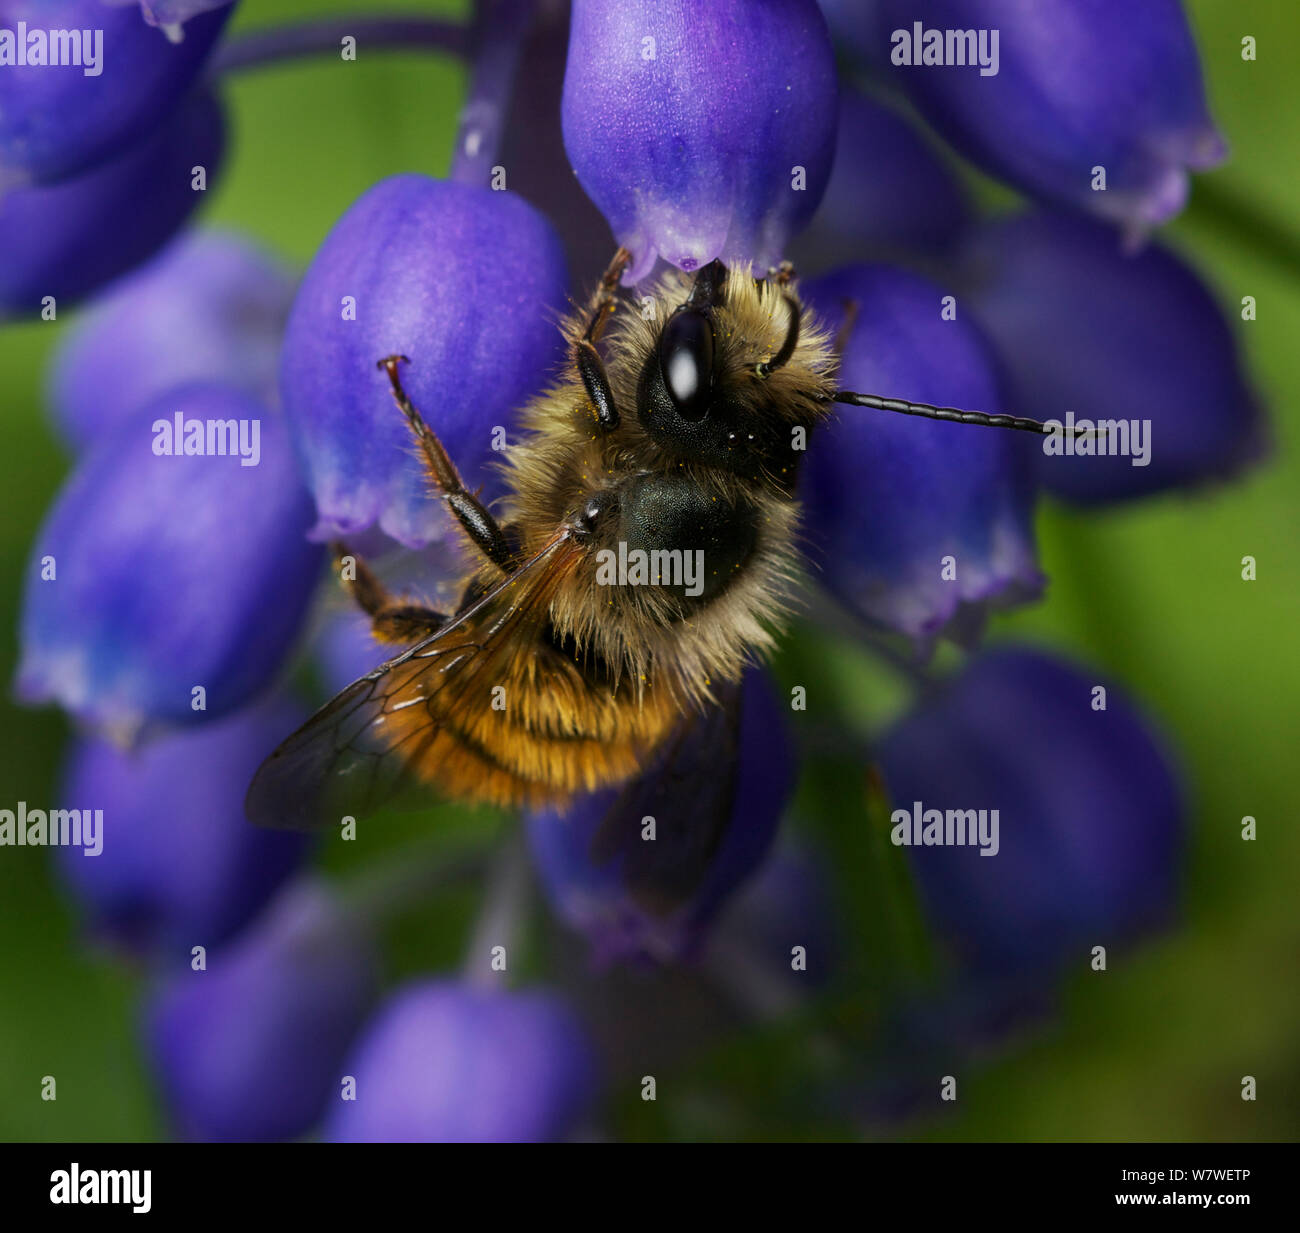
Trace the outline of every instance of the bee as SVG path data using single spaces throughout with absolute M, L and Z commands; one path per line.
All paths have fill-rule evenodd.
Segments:
M 621 786 L 597 845 L 605 855 L 628 847 L 622 838 L 656 800 L 689 819 L 701 874 L 728 823 L 741 679 L 748 665 L 766 656 L 792 610 L 800 580 L 798 474 L 808 437 L 840 403 L 972 424 L 1047 432 L 1038 421 L 903 401 L 837 389 L 838 342 L 799 297 L 788 263 L 762 277 L 715 260 L 692 274 L 674 270 L 661 279 L 639 309 L 616 314 L 628 252 L 620 248 L 586 306 L 562 322 L 569 358 L 566 375 L 523 409 L 521 438 L 505 459 L 508 494 L 498 518 L 467 490 L 453 461 L 404 390 L 400 354 L 379 361 L 413 437 L 434 495 L 445 501 L 477 561 L 456 612 L 444 614 L 391 595 L 370 568 L 340 543 L 333 548 L 352 596 L 370 619 L 376 638 L 405 648 L 342 691 L 266 758 L 247 791 L 246 812 L 257 823 L 298 828 L 360 815 L 403 781 L 422 780 L 450 798 L 529 808 L 568 805 L 580 794 Z M 641 586 L 633 571 L 610 580 L 611 563 L 635 559 L 666 565 L 694 562 L 701 566 L 689 583 L 683 569 Z

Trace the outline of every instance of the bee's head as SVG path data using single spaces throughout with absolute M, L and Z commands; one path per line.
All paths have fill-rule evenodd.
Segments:
M 791 480 L 809 428 L 824 415 L 834 366 L 824 337 L 806 328 L 805 311 L 792 293 L 776 282 L 757 282 L 714 261 L 700 269 L 688 295 L 676 304 L 664 304 L 653 343 L 642 365 L 637 386 L 637 415 L 644 430 L 673 460 L 717 467 L 742 475 L 788 476 Z

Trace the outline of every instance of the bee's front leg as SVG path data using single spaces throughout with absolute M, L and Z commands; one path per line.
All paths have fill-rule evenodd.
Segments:
M 514 552 L 496 520 L 478 498 L 466 489 L 458 470 L 441 443 L 412 403 L 403 386 L 398 370 L 398 364 L 411 362 L 404 355 L 391 355 L 379 361 L 378 365 L 389 377 L 395 401 L 405 417 L 425 458 L 426 471 L 431 482 L 439 490 L 472 543 L 487 559 L 508 574 L 519 566 Z
M 331 543 L 331 550 L 343 587 L 370 617 L 374 637 L 381 642 L 412 643 L 427 638 L 447 622 L 446 615 L 425 607 L 394 599 L 363 559 L 350 551 L 342 542 Z
M 616 307 L 617 289 L 621 279 L 631 259 L 631 254 L 626 248 L 620 247 L 612 259 L 594 293 L 589 308 L 588 324 L 582 336 L 583 341 L 593 344 L 599 340 L 609 317 Z
M 607 432 L 619 427 L 620 417 L 603 361 L 595 345 L 615 308 L 618 284 L 631 258 L 627 249 L 619 248 L 592 297 L 586 329 L 574 342 L 573 360 L 599 427 Z

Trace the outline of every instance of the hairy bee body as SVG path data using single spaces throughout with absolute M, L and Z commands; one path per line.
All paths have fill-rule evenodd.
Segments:
M 536 807 L 565 804 L 577 794 L 625 781 L 639 772 L 681 715 L 669 696 L 653 690 L 637 691 L 628 680 L 615 684 L 596 679 L 540 633 L 503 664 L 501 671 L 446 700 L 425 693 L 418 678 L 419 659 L 411 660 L 412 683 L 398 691 L 399 706 L 385 717 L 383 739 L 391 749 L 430 733 L 409 770 L 448 797 L 497 805 Z
M 303 825 L 333 810 L 310 803 L 309 781 L 344 780 L 351 788 L 385 776 L 389 764 L 436 786 L 445 796 L 504 805 L 565 805 L 577 794 L 633 780 L 725 698 L 734 705 L 743 669 L 768 653 L 799 578 L 797 472 L 809 431 L 830 411 L 836 362 L 828 337 L 794 296 L 787 274 L 761 281 L 715 261 L 692 276 L 673 271 L 636 307 L 613 314 L 615 274 L 591 309 L 561 323 L 577 369 L 523 409 L 521 434 L 505 455 L 508 494 L 496 518 L 465 491 L 453 464 L 402 390 L 395 356 L 383 362 L 425 457 L 432 488 L 444 496 L 482 562 L 468 581 L 460 611 L 450 618 L 386 598 L 376 582 L 357 595 L 382 640 L 415 644 L 340 694 L 264 763 L 249 793 L 249 815 L 279 825 Z M 611 582 L 602 564 L 628 551 L 689 554 L 702 566 L 695 586 Z M 722 760 L 730 728 L 706 724 Z
M 728 407 L 720 459 L 701 460 L 698 440 L 677 443 L 671 425 L 656 433 L 657 408 L 646 406 L 644 372 L 657 363 L 656 351 L 667 322 L 691 290 L 689 277 L 674 271 L 662 280 L 651 299 L 614 319 L 606 349 L 607 372 L 617 404 L 626 409 L 616 430 L 605 432 L 597 428 L 581 381 L 564 381 L 523 411 L 524 438 L 506 455 L 510 488 L 504 520 L 521 534 L 525 556 L 537 551 L 562 525 L 580 522 L 591 500 L 601 502 L 600 517 L 582 539 L 583 553 L 550 604 L 551 623 L 560 640 L 573 646 L 596 692 L 630 677 L 629 707 L 648 691 L 671 694 L 676 705 L 706 700 L 711 682 L 738 679 L 745 665 L 770 649 L 774 630 L 790 605 L 799 573 L 797 470 L 808 428 L 825 415 L 836 365 L 827 338 L 802 311 L 798 345 L 786 365 L 762 379 L 754 371 L 780 349 L 788 329 L 789 299 L 772 283 L 730 275 L 712 315 L 716 347 L 711 417 Z M 611 586 L 598 581 L 598 553 L 616 552 L 621 541 L 648 550 L 703 551 L 705 591 L 694 599 L 666 586 Z M 575 314 L 562 328 L 572 343 L 582 334 L 582 317 Z
M 561 526 L 579 524 L 593 499 L 602 502 L 600 516 L 582 537 L 554 590 L 534 655 L 521 657 L 501 682 L 508 703 L 477 727 L 474 749 L 429 760 L 429 775 L 444 791 L 459 787 L 502 804 L 562 802 L 578 791 L 623 781 L 638 772 L 688 708 L 711 704 L 716 683 L 738 681 L 746 665 L 767 653 L 792 601 L 799 574 L 797 468 L 804 441 L 793 434 L 824 415 L 835 365 L 828 340 L 804 311 L 795 352 L 783 367 L 763 379 L 755 371 L 779 351 L 789 329 L 790 300 L 772 283 L 739 276 L 726 278 L 723 300 L 712 309 L 715 344 L 714 396 L 735 408 L 728 463 L 701 463 L 647 430 L 654 414 L 625 414 L 613 432 L 599 430 L 580 379 L 563 381 L 532 402 L 522 413 L 523 437 L 507 451 L 508 497 L 501 511 L 525 558 L 542 550 Z M 643 372 L 652 363 L 667 321 L 691 290 L 687 275 L 665 276 L 643 309 L 615 317 L 604 352 L 615 403 L 632 411 L 642 405 Z M 608 585 L 598 580 L 598 556 L 632 540 L 647 550 L 703 551 L 706 582 L 702 596 L 690 598 L 669 587 Z M 581 336 L 585 321 L 576 313 L 561 327 L 572 344 Z M 485 564 L 471 589 L 485 590 L 500 576 Z M 483 747 L 509 765 L 511 782 L 481 756 Z M 453 786 L 446 769 L 454 760 L 464 768 Z M 763 449 L 751 449 L 750 436 L 763 437 Z
M 631 256 L 620 249 L 586 310 L 562 322 L 572 372 L 523 409 L 522 436 L 508 450 L 502 522 L 466 489 L 456 466 L 403 389 L 396 353 L 380 361 L 422 456 L 433 494 L 443 497 L 481 563 L 468 580 L 460 609 L 450 617 L 396 598 L 340 544 L 335 554 L 361 571 L 343 581 L 371 619 L 376 638 L 408 647 L 337 695 L 263 761 L 245 797 L 248 817 L 271 826 L 305 827 L 360 813 L 394 785 L 415 776 L 452 797 L 512 806 L 568 805 L 579 793 L 621 785 L 592 845 L 602 862 L 620 855 L 634 882 L 661 906 L 677 902 L 703 877 L 733 813 L 744 669 L 767 654 L 791 606 L 800 572 L 797 472 L 810 434 L 836 403 L 956 424 L 1049 434 L 1060 424 L 836 388 L 840 344 L 798 300 L 788 265 L 758 281 L 745 269 L 713 261 L 693 273 L 671 272 L 635 310 L 615 314 L 619 282 Z M 663 868 L 641 840 L 638 819 L 649 811 L 673 817 L 680 867 Z M 621 570 L 633 556 L 697 559 L 694 580 Z M 851 331 L 857 307 L 847 303 L 840 334 Z

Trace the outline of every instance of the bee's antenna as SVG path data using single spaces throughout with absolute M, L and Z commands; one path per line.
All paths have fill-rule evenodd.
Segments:
M 771 359 L 758 365 L 759 376 L 765 377 L 785 365 L 793 355 L 800 337 L 800 328 L 801 306 L 790 294 L 783 292 L 782 297 L 789 314 L 789 324 L 785 338 L 780 348 Z
M 1059 422 L 1047 423 L 1023 417 L 1001 414 L 991 414 L 859 393 L 851 391 L 838 391 L 831 400 L 851 405 L 937 420 L 997 428 L 1004 428 L 1032 432 L 1040 435 L 1064 432 L 1075 438 L 1105 436 L 1105 430 L 1096 428 L 1067 427 Z

